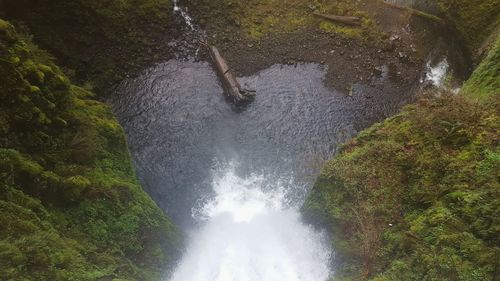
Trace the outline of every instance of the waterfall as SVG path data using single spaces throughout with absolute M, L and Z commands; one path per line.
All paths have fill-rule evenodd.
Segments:
M 445 86 L 444 83 L 446 79 L 448 72 L 449 68 L 449 64 L 446 58 L 444 58 L 436 64 L 434 65 L 431 64 L 431 61 L 428 61 L 426 66 L 427 70 L 425 74 L 425 78 L 421 82 L 425 81 L 430 83 L 434 86 L 439 88 L 443 88 Z
M 330 275 L 330 250 L 324 236 L 309 226 L 302 223 L 298 209 L 290 205 L 285 198 L 286 183 L 277 180 L 269 184 L 263 176 L 253 175 L 247 178 L 238 177 L 234 170 L 234 165 L 229 165 L 214 172 L 213 189 L 216 195 L 193 211 L 193 216 L 203 224 L 191 233 L 187 250 L 170 281 L 325 281 Z
M 176 13 L 180 14 L 186 24 L 190 29 L 194 31 L 196 29 L 192 21 L 192 19 L 189 15 L 186 10 L 178 6 L 178 0 L 174 0 L 173 3 L 174 4 L 173 9 L 174 13 Z

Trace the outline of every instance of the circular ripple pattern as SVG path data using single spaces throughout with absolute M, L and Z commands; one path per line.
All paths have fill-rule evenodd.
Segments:
M 150 195 L 180 225 L 185 227 L 193 224 L 192 209 L 206 201 L 213 195 L 211 170 L 216 161 L 240 163 L 236 170 L 240 177 L 256 173 L 271 181 L 293 178 L 286 195 L 290 204 L 300 204 L 324 160 L 332 156 L 338 145 L 353 136 L 357 131 L 394 112 L 411 99 L 414 91 L 409 87 L 401 88 L 384 76 L 376 78 L 367 85 L 353 85 L 350 95 L 333 91 L 324 86 L 325 69 L 321 65 L 310 63 L 294 65 L 275 65 L 252 76 L 239 79 L 242 85 L 257 92 L 256 100 L 243 109 L 235 108 L 225 100 L 217 78 L 209 63 L 172 60 L 145 71 L 140 77 L 124 81 L 119 87 L 117 93 L 109 100 L 125 130 L 139 179 Z

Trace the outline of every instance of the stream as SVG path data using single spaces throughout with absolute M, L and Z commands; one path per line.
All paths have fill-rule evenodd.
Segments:
M 423 81 L 439 86 L 443 83 L 449 67 L 446 58 L 435 58 L 427 64 L 420 80 L 404 88 L 390 78 L 389 69 L 385 67 L 382 74 L 363 84 L 354 84 L 350 96 L 328 88 L 325 84 L 326 68 L 320 64 L 302 63 L 291 65 L 274 65 L 251 76 L 238 78 L 241 84 L 257 93 L 256 100 L 244 108 L 236 108 L 225 100 L 219 80 L 210 64 L 187 57 L 164 62 L 144 71 L 140 76 L 123 81 L 113 96 L 108 101 L 124 127 L 138 177 L 145 189 L 162 209 L 188 234 L 187 248 L 177 267 L 164 281 L 326 281 L 331 275 L 332 252 L 325 234 L 302 222 L 299 210 L 323 164 L 337 152 L 341 144 L 354 136 L 362 129 L 395 113 L 405 104 L 411 102 Z M 186 12 L 175 3 L 174 10 L 180 13 L 190 30 L 195 28 Z

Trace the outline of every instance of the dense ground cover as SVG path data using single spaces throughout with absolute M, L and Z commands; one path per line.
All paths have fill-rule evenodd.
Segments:
M 500 7 L 497 1 L 455 1 L 439 0 L 438 5 L 444 18 L 455 26 L 476 61 L 484 49 L 489 51 L 463 87 L 459 95 L 436 91 L 427 94 L 417 103 L 407 106 L 397 115 L 373 126 L 345 145 L 339 155 L 327 163 L 303 208 L 305 216 L 313 223 L 325 226 L 331 234 L 333 247 L 336 252 L 335 267 L 337 280 L 498 280 L 499 273 L 500 242 L 498 238 L 500 223 L 497 215 L 500 208 L 500 156 L 499 152 L 500 108 L 500 40 L 497 33 Z
M 490 49 L 489 53 L 483 61 L 479 65 L 465 84 L 462 90 L 467 96 L 479 99 L 485 99 L 492 96 L 500 94 L 500 35 Z
M 50 55 L 37 47 L 25 36 L 18 34 L 8 22 L 0 20 L 0 226 L 0 275 L 3 280 L 98 280 L 104 278 L 126 280 L 158 280 L 163 270 L 171 266 L 177 254 L 181 240 L 178 230 L 139 186 L 132 170 L 123 132 L 106 105 L 94 100 L 94 94 L 85 89 L 73 85 L 54 63 Z
M 500 136 L 500 92 L 497 43 L 466 84 L 460 95 L 436 92 L 424 96 L 418 103 L 408 106 L 399 114 L 373 126 L 345 145 L 339 155 L 327 163 L 304 206 L 304 214 L 313 223 L 326 226 L 331 234 L 336 256 L 335 262 L 336 280 L 495 280 L 499 278 L 500 243 L 498 235 L 500 224 L 498 213 L 500 209 Z
M 327 226 L 331 233 L 336 256 L 335 269 L 340 280 L 404 280 L 496 280 L 500 248 L 498 237 L 500 222 L 497 215 L 500 208 L 500 186 L 498 182 L 500 174 L 499 134 L 500 121 L 498 96 L 493 97 L 486 104 L 469 101 L 463 98 L 446 95 L 441 97 L 424 97 L 419 103 L 406 107 L 403 112 L 363 132 L 356 138 L 345 145 L 341 153 L 326 165 L 304 207 L 306 215 L 314 221 Z

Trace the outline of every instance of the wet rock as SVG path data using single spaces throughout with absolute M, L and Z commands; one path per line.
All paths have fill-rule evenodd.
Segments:
M 395 50 L 396 48 L 396 44 L 393 42 L 389 43 L 391 44 L 385 44 L 385 46 L 383 48 L 384 51 L 387 52 L 391 52 Z
M 317 11 L 318 7 L 317 5 L 313 4 L 309 4 L 308 7 L 311 11 Z
M 400 60 L 401 61 L 406 62 L 410 59 L 409 58 L 408 54 L 402 51 L 399 51 L 397 56 Z
M 391 35 L 389 39 L 391 41 L 396 41 L 401 39 L 401 37 L 397 35 Z
M 381 76 L 383 72 L 384 69 L 383 66 L 378 66 L 374 68 L 373 73 L 377 76 Z

